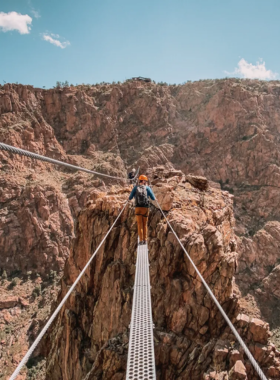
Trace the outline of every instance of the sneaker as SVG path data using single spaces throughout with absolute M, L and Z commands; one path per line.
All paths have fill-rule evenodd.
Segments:
M 147 244 L 147 240 L 143 240 L 142 243 L 142 245 L 146 245 Z
M 142 245 L 143 243 L 144 242 L 140 241 L 139 240 L 138 245 Z

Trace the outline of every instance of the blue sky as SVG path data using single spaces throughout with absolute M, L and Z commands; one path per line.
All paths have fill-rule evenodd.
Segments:
M 0 0 L 0 82 L 17 82 L 42 87 L 53 87 L 57 81 L 68 81 L 73 84 L 121 81 L 136 76 L 147 76 L 156 81 L 164 81 L 168 83 L 182 83 L 186 81 L 229 76 L 246 77 L 257 77 L 263 79 L 278 79 L 280 51 L 279 47 L 280 31 L 280 0 L 106 0 Z

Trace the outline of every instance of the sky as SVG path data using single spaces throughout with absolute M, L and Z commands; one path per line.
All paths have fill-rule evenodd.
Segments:
M 0 83 L 20 83 L 49 88 L 55 86 L 57 81 L 67 81 L 74 84 L 93 84 L 103 82 L 123 81 L 135 76 L 149 77 L 157 82 L 163 81 L 171 84 L 202 79 L 212 79 L 228 77 L 255 78 L 266 80 L 279 79 L 280 71 L 279 63 L 280 53 L 279 45 L 280 39 L 280 0 L 274 0 L 78 0 L 0 0 Z

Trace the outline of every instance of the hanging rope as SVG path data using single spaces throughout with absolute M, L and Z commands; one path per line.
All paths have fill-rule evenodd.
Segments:
M 77 166 L 64 162 L 57 160 L 25 150 L 8 145 L 0 142 L 0 150 L 2 150 L 28 157 L 46 162 L 66 167 L 72 169 L 82 171 L 87 173 L 105 177 L 125 181 L 129 181 L 127 180 L 129 179 L 115 176 L 113 176 L 97 172 Z
M 172 227 L 170 223 L 163 212 L 156 198 L 157 204 L 168 225 L 185 253 L 187 257 L 191 263 L 200 279 L 216 305 L 229 326 L 238 341 L 244 350 L 246 354 L 252 365 L 262 380 L 267 380 L 267 379 L 263 372 L 254 358 L 249 350 L 230 320 L 220 304 L 199 271 L 191 258 Z
M 28 360 L 35 349 L 41 340 L 51 324 L 58 314 L 67 300 L 79 281 L 92 261 L 98 251 L 115 225 L 117 221 L 120 217 L 124 210 L 129 200 L 127 200 L 119 214 L 115 220 L 113 224 L 95 251 L 83 269 L 73 284 L 70 288 L 65 296 L 46 324 L 24 357 L 21 361 L 9 380 L 15 380 L 22 368 Z

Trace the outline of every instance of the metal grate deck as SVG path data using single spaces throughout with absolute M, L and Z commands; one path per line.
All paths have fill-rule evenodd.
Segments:
M 156 378 L 153 338 L 153 326 L 151 305 L 150 286 L 148 251 L 147 245 L 138 245 L 135 281 L 131 322 L 130 327 L 130 333 L 128 359 L 127 366 L 126 380 L 155 380 Z

